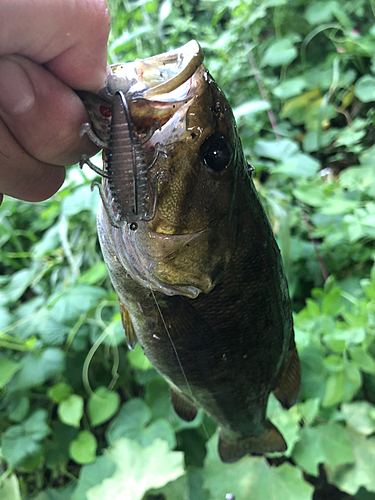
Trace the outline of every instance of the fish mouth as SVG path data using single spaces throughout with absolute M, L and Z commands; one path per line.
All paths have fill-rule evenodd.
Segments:
M 171 101 L 176 97 L 173 93 L 183 84 L 187 82 L 193 75 L 198 67 L 202 64 L 204 56 L 201 48 L 195 40 L 191 41 L 177 49 L 144 59 L 137 59 L 133 62 L 115 64 L 111 66 L 112 73 L 118 77 L 125 76 L 130 80 L 135 79 L 138 83 L 144 82 L 151 87 L 142 93 L 142 98 L 150 100 Z

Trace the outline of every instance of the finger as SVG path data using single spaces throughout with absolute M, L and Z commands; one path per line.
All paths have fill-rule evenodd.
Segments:
M 35 0 L 28 2 L 17 0 L 6 0 L 1 2 L 0 25 L 0 55 L 18 53 L 38 63 L 43 64 L 61 80 L 73 88 L 96 91 L 104 86 L 107 69 L 107 43 L 110 25 L 109 11 L 105 0 L 77 0 L 73 1 L 49 0 Z
M 81 140 L 79 136 L 81 124 L 89 119 L 83 104 L 77 95 L 47 70 L 31 61 L 19 56 L 5 56 L 0 58 L 0 117 L 21 147 L 31 156 L 43 163 L 67 166 L 78 162 L 82 154 L 92 155 L 99 150 L 85 137 Z M 0 147 L 1 151 L 6 145 L 2 142 Z M 16 163 L 15 159 L 11 159 L 12 163 Z
M 36 202 L 46 199 L 53 195 L 61 186 L 64 181 L 65 175 L 65 168 L 60 166 L 50 165 L 39 161 L 26 153 L 19 145 L 4 124 L 0 122 L 0 193 L 8 195 L 22 200 Z M 0 203 L 1 205 L 2 195 L 0 195 Z

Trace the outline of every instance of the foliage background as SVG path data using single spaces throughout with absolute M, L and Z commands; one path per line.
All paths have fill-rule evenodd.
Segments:
M 173 414 L 165 382 L 154 371 L 138 348 L 130 353 L 125 346 L 118 307 L 97 243 L 95 222 L 98 194 L 90 192 L 91 172 L 70 168 L 64 186 L 54 198 L 39 204 L 27 204 L 7 198 L 0 209 L 0 424 L 1 440 L 0 495 L 1 500 L 119 500 L 229 500 L 234 493 L 236 500 L 375 499 L 375 215 L 374 148 L 375 54 L 374 0 L 311 1 L 297 0 L 201 0 L 129 1 L 109 0 L 113 23 L 109 49 L 111 62 L 144 57 L 177 47 L 195 37 L 204 48 L 206 65 L 227 96 L 235 112 L 246 155 L 255 168 L 254 178 L 271 220 L 282 251 L 294 306 L 296 337 L 304 374 L 300 403 L 286 413 L 272 397 L 269 406 L 270 418 L 285 435 L 289 447 L 284 457 L 259 458 L 247 457 L 232 465 L 223 465 L 217 457 L 215 425 L 203 413 L 188 425 Z

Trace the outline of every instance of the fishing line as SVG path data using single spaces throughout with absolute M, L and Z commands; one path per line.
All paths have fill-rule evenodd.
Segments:
M 153 290 L 149 284 L 150 290 L 161 318 L 162 321 L 169 340 L 171 344 L 175 354 L 178 363 L 187 386 L 191 396 L 193 400 L 194 399 L 192 390 L 187 378 L 184 370 L 179 356 L 177 350 L 170 334 L 166 323 L 159 305 L 156 298 Z M 207 429 L 204 423 L 203 418 L 201 424 L 207 439 L 211 438 L 208 433 Z
M 188 381 L 184 370 L 175 345 L 172 339 L 165 321 L 162 312 L 158 303 L 155 296 L 154 292 L 151 287 L 150 285 L 149 287 L 151 292 L 159 313 L 162 321 L 169 340 L 171 344 L 175 354 L 178 363 L 184 378 L 186 384 L 191 395 L 192 397 L 193 395 L 190 385 Z

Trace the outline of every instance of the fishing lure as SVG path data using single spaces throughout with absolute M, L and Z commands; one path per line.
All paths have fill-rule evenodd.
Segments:
M 99 175 L 107 180 L 108 189 L 117 212 L 116 216 L 110 202 L 107 199 L 102 185 L 97 182 L 92 182 L 91 189 L 97 186 L 104 206 L 113 227 L 119 228 L 129 224 L 130 229 L 135 230 L 138 226 L 138 221 L 149 221 L 154 218 L 156 202 L 156 188 L 150 189 L 147 175 L 148 171 L 155 163 L 159 153 L 165 152 L 160 144 L 156 144 L 154 158 L 150 165 L 147 164 L 143 146 L 151 137 L 160 125 L 156 119 L 148 133 L 142 138 L 137 137 L 134 130 L 128 107 L 128 100 L 140 95 L 151 86 L 145 83 L 136 83 L 126 78 L 120 78 L 110 74 L 105 88 L 98 94 L 112 104 L 112 115 L 109 141 L 105 142 L 96 136 L 89 123 L 84 123 L 81 128 L 80 136 L 86 133 L 93 142 L 104 150 L 106 168 L 102 169 L 95 166 L 86 155 L 82 156 L 80 162 L 81 168 L 86 164 Z

